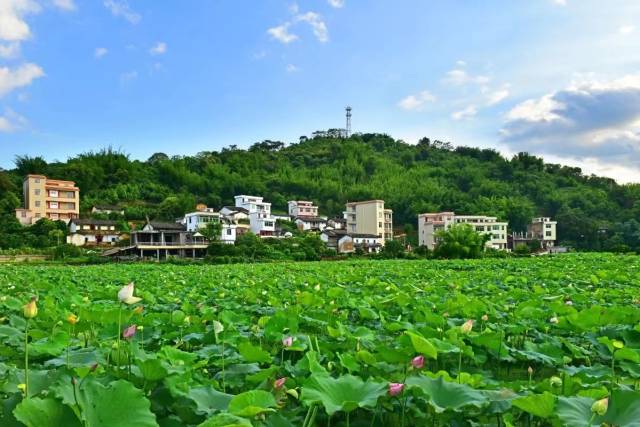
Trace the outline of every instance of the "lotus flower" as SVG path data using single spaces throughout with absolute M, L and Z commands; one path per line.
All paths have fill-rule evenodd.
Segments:
M 286 377 L 282 377 L 284 378 L 280 378 L 274 381 L 274 388 L 277 389 L 281 389 L 284 385 L 287 379 Z
M 118 293 L 118 300 L 126 304 L 131 305 L 141 301 L 141 298 L 133 296 L 134 292 L 134 283 L 132 282 L 122 287 Z
M 591 408 L 591 412 L 601 416 L 605 414 L 607 412 L 609 400 L 608 397 L 597 401 L 592 404 Z
M 31 319 L 37 316 L 38 312 L 37 303 L 36 305 L 37 297 L 32 297 L 32 298 L 29 303 L 25 304 L 23 307 L 23 313 L 25 318 L 27 319 Z
M 66 319 L 69 324 L 74 325 L 79 321 L 79 318 L 74 314 L 72 313 L 68 315 Z
M 571 300 L 567 300 L 565 303 L 566 305 L 571 306 L 573 305 L 573 302 Z
M 463 334 L 469 334 L 473 328 L 474 320 L 469 319 L 471 320 L 468 320 L 462 325 L 460 329 Z
M 402 393 L 405 386 L 403 383 L 390 383 L 388 392 L 390 396 L 396 396 L 401 394 Z
M 293 342 L 293 337 L 289 336 L 288 336 L 284 338 L 283 337 L 282 342 L 283 346 L 287 348 L 292 346 Z
M 424 367 L 425 359 L 423 355 L 419 355 L 419 356 L 414 357 L 411 362 L 411 365 L 416 369 L 421 369 Z
M 554 317 L 550 318 L 549 322 L 553 324 L 558 324 L 559 320 L 556 316 L 552 316 Z
M 135 324 L 126 328 L 122 333 L 123 338 L 126 339 L 132 339 L 136 332 L 137 327 Z

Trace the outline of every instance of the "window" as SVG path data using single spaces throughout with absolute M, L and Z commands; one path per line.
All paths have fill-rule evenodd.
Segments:
M 40 189 L 35 189 L 34 192 L 35 195 L 40 195 Z
M 58 202 L 50 202 L 49 205 L 50 208 L 53 209 L 58 209 L 59 205 L 58 206 Z
M 476 231 L 485 231 L 485 227 L 483 226 L 476 226 Z
M 35 181 L 35 183 L 40 183 L 40 179 L 38 178 L 36 178 Z
M 50 190 L 49 192 L 49 196 L 52 197 L 56 197 L 57 199 L 58 195 L 58 191 L 56 190 Z
M 232 231 L 230 228 L 226 230 L 226 234 L 228 235 L 232 235 Z
M 40 213 L 36 213 L 35 216 L 36 218 L 40 218 L 41 216 L 41 214 Z
M 35 205 L 36 207 L 40 207 L 41 206 L 41 202 L 39 201 L 35 201 Z
M 382 226 L 382 222 L 377 223 L 379 224 L 378 227 L 381 228 L 382 228 L 383 224 Z
M 26 216 L 26 211 L 22 211 L 21 216 L 24 218 L 26 218 L 27 214 Z
M 551 224 L 547 224 L 545 225 L 547 229 L 553 228 L 552 227 L 552 225 Z
M 552 236 L 552 232 L 550 231 L 546 231 L 545 235 L 548 237 L 551 237 Z

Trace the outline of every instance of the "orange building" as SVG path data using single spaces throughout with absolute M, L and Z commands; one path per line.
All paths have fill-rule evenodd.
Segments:
M 16 216 L 22 225 L 29 225 L 33 224 L 42 218 L 47 218 L 51 220 L 61 220 L 68 223 L 71 219 L 78 218 L 79 216 L 80 191 L 73 181 L 68 181 L 49 179 L 45 176 L 41 175 L 27 175 L 23 181 L 24 208 L 16 209 Z

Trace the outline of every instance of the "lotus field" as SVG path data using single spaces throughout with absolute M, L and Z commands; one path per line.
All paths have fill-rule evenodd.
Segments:
M 108 265 L 79 267 L 14 265 L 0 267 L 0 426 L 58 427 L 173 426 L 592 426 L 640 426 L 640 261 L 639 257 L 596 254 L 519 259 L 464 261 L 364 261 L 217 266 L 135 265 Z

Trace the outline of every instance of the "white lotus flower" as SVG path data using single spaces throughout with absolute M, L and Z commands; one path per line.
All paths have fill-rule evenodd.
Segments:
M 129 305 L 131 305 L 141 301 L 141 298 L 133 296 L 134 292 L 134 283 L 132 282 L 122 287 L 118 293 L 118 297 L 119 301 Z

